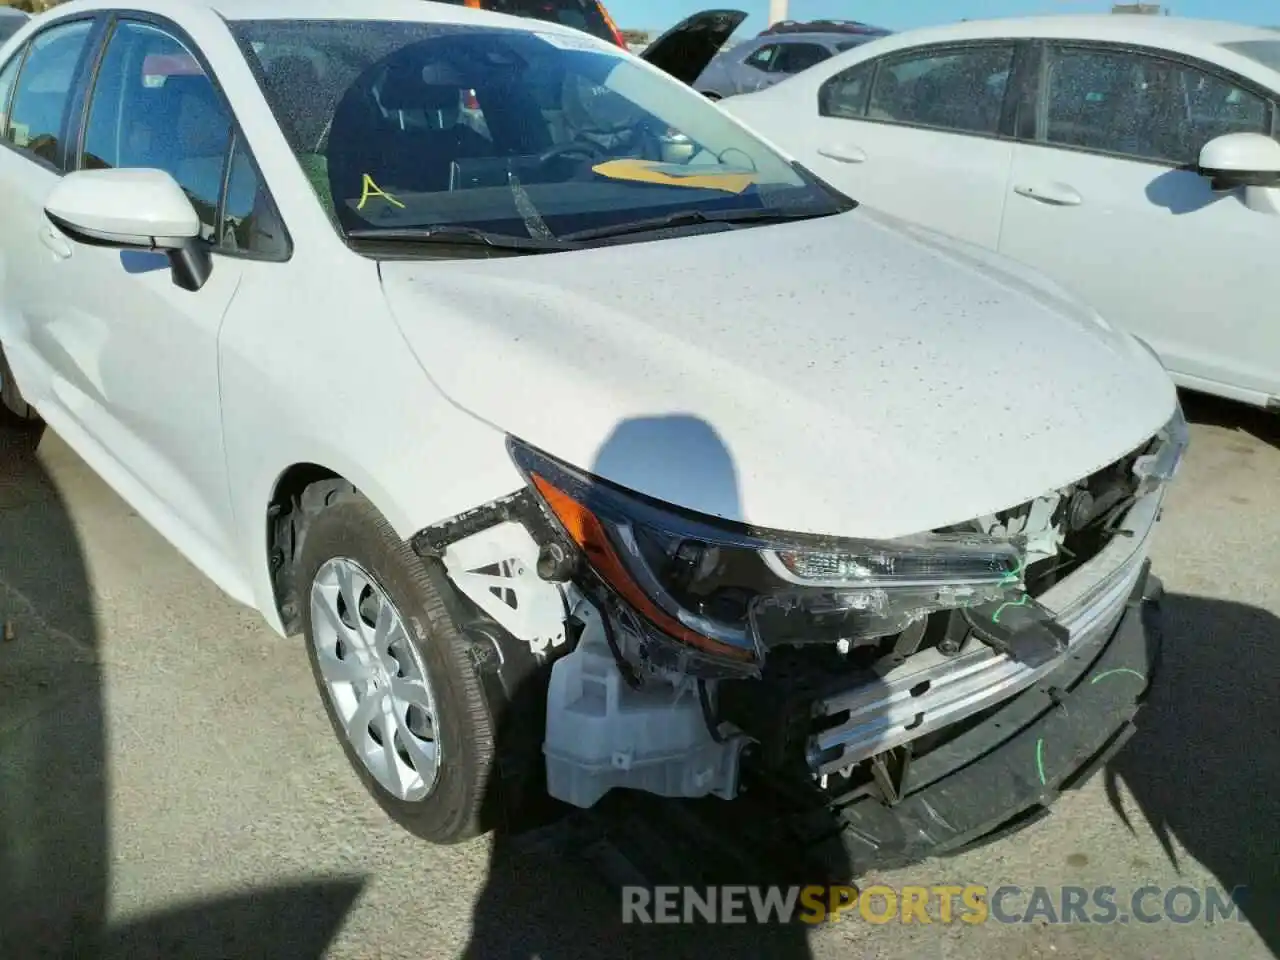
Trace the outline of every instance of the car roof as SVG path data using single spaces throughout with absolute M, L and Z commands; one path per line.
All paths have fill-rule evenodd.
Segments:
M 1252 40 L 1280 41 L 1280 33 L 1272 29 L 1231 22 L 1167 16 L 1128 14 L 1058 14 L 1043 16 L 973 20 L 900 32 L 876 41 L 882 50 L 887 43 L 910 45 L 929 42 L 1008 38 L 1012 39 L 1035 38 L 1108 41 L 1156 47 L 1193 54 L 1224 44 Z
M 856 35 L 845 33 L 820 31 L 806 32 L 796 32 L 769 34 L 762 34 L 752 38 L 752 42 L 761 45 L 768 43 L 814 42 L 824 42 L 828 43 L 843 42 L 855 39 Z M 861 39 L 874 39 L 871 37 L 865 37 Z
M 358 4 L 345 0 L 143 0 L 137 3 L 126 0 L 73 0 L 51 9 L 51 13 L 66 13 L 75 10 L 108 10 L 120 8 L 150 10 L 180 19 L 182 10 L 211 12 L 227 20 L 377 20 L 501 27 L 581 37 L 585 35 L 575 29 L 550 21 L 531 21 L 525 18 L 443 2 L 428 0 L 363 0 Z

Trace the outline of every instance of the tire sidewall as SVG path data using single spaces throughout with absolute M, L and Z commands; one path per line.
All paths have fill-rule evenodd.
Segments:
M 17 384 L 2 347 L 0 347 L 0 409 L 9 419 L 30 424 L 36 420 L 35 412 L 25 400 Z
M 448 614 L 443 592 L 451 589 L 442 574 L 412 553 L 367 503 L 353 498 L 336 501 L 316 515 L 307 526 L 298 558 L 300 604 L 309 662 L 330 724 L 350 763 L 369 792 L 390 817 L 412 833 L 440 844 L 468 840 L 482 832 L 477 819 L 492 760 L 492 726 L 475 716 L 479 685 L 466 650 L 466 642 Z M 340 556 L 360 565 L 395 604 L 404 625 L 424 664 L 436 705 L 435 730 L 441 758 L 436 781 L 422 801 L 404 801 L 388 792 L 374 777 L 355 750 L 334 707 L 318 663 L 312 623 L 311 590 L 316 574 L 325 563 Z

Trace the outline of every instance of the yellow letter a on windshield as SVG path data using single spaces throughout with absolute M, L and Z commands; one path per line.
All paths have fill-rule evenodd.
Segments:
M 397 207 L 404 208 L 404 204 L 391 195 L 381 190 L 368 173 L 363 174 L 361 196 L 356 209 L 363 209 L 369 198 L 374 196 L 382 198 L 389 203 Z

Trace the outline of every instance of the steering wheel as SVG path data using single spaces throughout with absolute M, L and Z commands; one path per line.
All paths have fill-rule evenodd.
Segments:
M 540 165 L 544 165 L 557 158 L 568 156 L 579 156 L 586 160 L 601 159 L 608 155 L 598 145 L 583 141 L 571 141 L 553 145 L 545 150 L 538 156 L 537 161 Z

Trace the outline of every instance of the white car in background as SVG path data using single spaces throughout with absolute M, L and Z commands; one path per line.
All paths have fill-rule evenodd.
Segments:
M 1037 810 L 1119 748 L 1143 697 L 1160 644 L 1147 546 L 1187 437 L 1174 386 L 1153 353 L 1028 270 L 858 206 L 656 66 L 572 28 L 418 0 L 130 0 L 74 0 L 30 22 L 0 58 L 0 334 L 6 407 L 42 419 L 202 572 L 283 635 L 301 635 L 335 736 L 370 794 L 403 826 L 435 842 L 458 842 L 498 823 L 506 799 L 535 788 L 581 808 L 622 787 L 673 797 L 736 797 L 744 775 L 775 784 L 796 818 L 838 807 L 863 841 L 908 860 L 961 846 Z M 467 90 L 487 132 L 454 116 Z M 1130 681 L 1091 686 L 1100 673 Z
M 1069 16 L 967 22 L 899 33 L 842 54 L 768 90 L 732 99 L 721 106 L 766 137 L 785 146 L 822 177 L 869 205 L 1015 258 L 1046 274 L 1156 349 L 1180 386 L 1267 407 L 1280 405 L 1280 326 L 1274 319 L 1280 283 L 1275 257 L 1280 241 L 1280 36 L 1274 30 L 1172 17 Z

